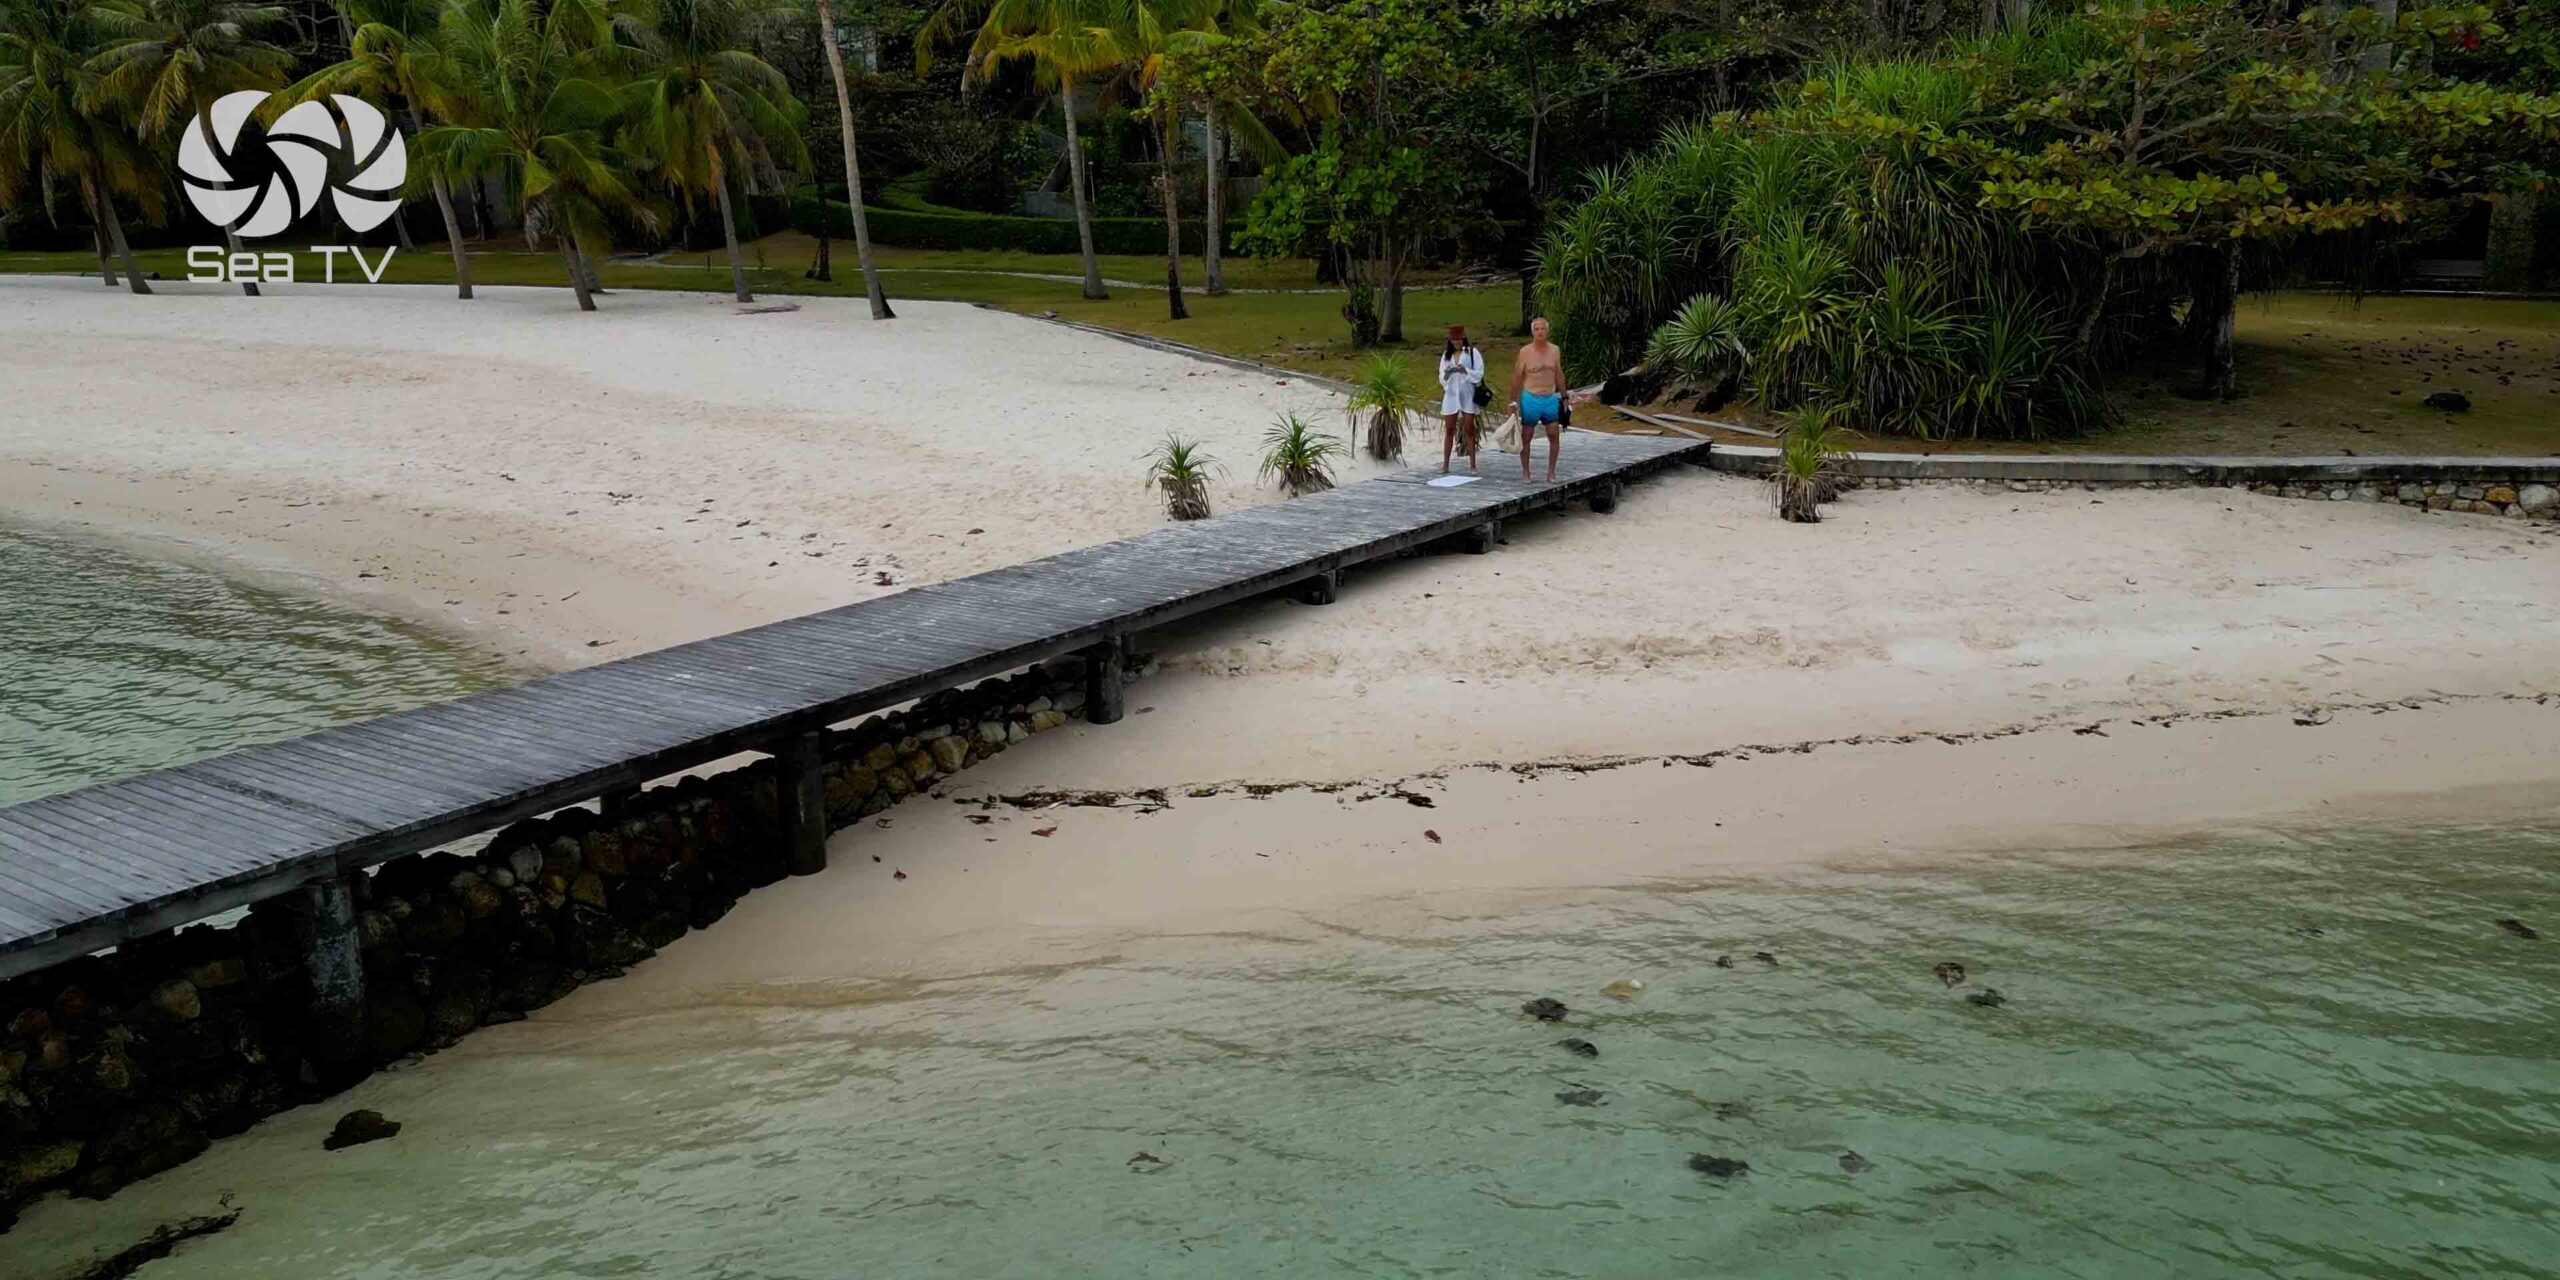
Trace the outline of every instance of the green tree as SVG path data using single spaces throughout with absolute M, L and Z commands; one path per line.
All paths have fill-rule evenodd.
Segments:
M 0 205 L 10 206 L 32 187 L 49 211 L 59 188 L 74 187 L 90 213 L 101 274 L 110 288 L 117 282 L 110 251 L 134 294 L 152 293 L 128 246 L 114 202 L 119 194 L 134 194 L 147 216 L 157 210 L 164 189 L 127 122 L 101 105 L 91 60 L 111 39 L 92 8 L 75 0 L 0 0 Z
M 448 179 L 502 174 L 528 227 L 545 224 L 557 235 L 579 309 L 593 312 L 591 256 L 608 242 L 607 214 L 620 210 L 645 222 L 655 220 L 632 191 L 605 136 L 620 109 L 597 52 L 611 43 L 610 19 L 596 0 L 495 0 L 484 10 L 457 3 L 446 11 L 437 33 L 438 81 L 449 88 L 438 113 L 443 122 L 423 132 L 416 158 L 428 173 Z
M 806 166 L 806 155 L 797 130 L 802 110 L 780 72 L 749 50 L 759 36 L 782 21 L 784 12 L 767 0 L 646 0 L 646 6 L 615 17 L 619 63 L 634 77 L 622 92 L 631 110 L 627 126 L 634 153 L 645 158 L 681 192 L 708 191 L 715 197 L 737 301 L 752 301 L 736 231 L 731 189 L 780 162 Z
M 1083 297 L 1107 299 L 1094 246 L 1084 157 L 1077 126 L 1079 84 L 1094 84 L 1123 69 L 1123 52 L 1108 26 L 1109 15 L 1098 0 L 948 0 L 927 19 L 915 38 L 919 74 L 930 68 L 936 46 L 974 29 L 962 86 L 971 88 L 1008 63 L 1026 63 L 1033 69 L 1037 85 L 1056 93 L 1062 109 L 1068 163 L 1083 266 Z
M 414 138 L 432 115 L 435 101 L 451 92 L 433 79 L 443 65 L 433 43 L 443 4 L 438 0 L 339 0 L 338 11 L 352 27 L 346 58 L 307 75 L 291 87 L 290 94 L 298 102 L 340 92 L 396 108 L 404 133 Z M 441 173 L 425 175 L 444 226 L 459 299 L 474 297 L 469 258 L 448 183 Z

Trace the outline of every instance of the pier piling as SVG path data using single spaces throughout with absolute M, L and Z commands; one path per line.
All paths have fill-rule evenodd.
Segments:
M 334 875 L 302 886 L 295 916 L 304 964 L 313 992 L 313 1019 L 325 1034 L 313 1037 L 313 1044 L 323 1047 L 330 1066 L 360 1061 L 364 1047 L 365 1013 L 364 969 L 350 884 L 346 877 Z
M 1114 636 L 1084 650 L 1086 687 L 1085 718 L 1089 724 L 1106 725 L 1119 721 L 1124 715 L 1126 637 Z
M 824 735 L 822 731 L 799 735 L 786 741 L 775 754 L 781 772 L 777 780 L 778 828 L 789 843 L 788 864 L 792 875 L 812 875 L 826 870 L 828 823 L 826 811 Z

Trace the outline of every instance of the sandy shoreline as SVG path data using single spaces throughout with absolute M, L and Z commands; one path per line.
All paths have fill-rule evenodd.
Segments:
M 1574 512 L 1519 521 L 1494 555 L 1407 560 L 1356 571 L 1332 607 L 1256 601 L 1147 638 L 1164 672 L 1134 688 L 1126 722 L 1052 732 L 836 838 L 829 872 L 760 894 L 645 965 L 363 1090 L 465 1090 L 487 1055 L 587 1052 L 617 1020 L 690 1007 L 791 1003 L 800 993 L 1255 936 L 1356 929 L 1473 898 L 1489 910 L 1741 871 L 1957 857 L 1971 850 L 2112 848 L 2237 826 L 2554 823 L 2560 800 L 2560 531 L 2508 521 L 2212 491 L 2006 494 L 1929 488 L 1849 495 L 1820 526 L 1781 525 L 1757 481 L 1685 470 L 1635 487 L 1614 516 Z M 11 517 L 178 545 L 185 553 L 441 623 L 536 667 L 575 666 L 1128 534 L 1159 521 L 1133 460 L 1171 425 L 1202 436 L 1227 463 L 1220 506 L 1272 500 L 1250 484 L 1255 438 L 1285 408 L 1340 419 L 1325 394 L 984 311 L 916 303 L 885 329 L 826 299 L 785 315 L 742 317 L 703 295 L 615 294 L 600 317 L 568 315 L 552 294 L 498 289 L 468 309 L 425 291 L 302 290 L 258 302 L 179 290 L 140 302 L 73 282 L 0 280 L 0 505 Z M 90 1240 L 128 1239 L 252 1170 L 257 1144 L 302 1143 L 329 1118 L 305 1108 L 103 1205 L 46 1203 L 0 1249 L 47 1267 Z M 1074 790 L 1161 793 L 1168 803 L 1018 805 L 1004 798 Z

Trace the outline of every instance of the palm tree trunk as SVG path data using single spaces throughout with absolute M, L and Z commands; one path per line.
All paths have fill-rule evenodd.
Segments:
M 735 300 L 741 303 L 749 303 L 754 300 L 748 286 L 739 245 L 736 234 L 732 204 L 725 175 L 716 182 L 717 204 L 731 271 Z
M 399 247 L 415 253 L 416 247 L 411 230 L 406 226 L 405 208 L 396 211 L 390 220 L 395 230 Z
M 111 198 L 99 189 L 92 178 L 86 181 L 93 207 L 99 220 L 105 225 L 109 242 L 123 267 L 130 291 L 138 296 L 153 294 L 133 256 Z
M 1161 173 L 1161 187 L 1168 244 L 1167 279 L 1169 318 L 1177 321 L 1188 318 L 1183 296 L 1180 268 L 1182 246 L 1175 171 L 1176 146 L 1179 133 L 1179 116 L 1172 102 L 1168 100 L 1161 110 L 1163 139 Z
M 235 232 L 225 227 L 224 235 L 229 252 L 235 256 L 245 252 Z M 261 297 L 259 285 L 250 281 L 242 281 L 240 286 L 245 297 Z
M 1061 99 L 1064 111 L 1066 139 L 1074 209 L 1079 235 L 1083 269 L 1083 296 L 1088 299 L 1104 299 L 1109 296 L 1103 285 L 1098 265 L 1087 204 L 1085 170 L 1076 125 L 1073 81 L 1062 77 Z
M 580 253 L 572 237 L 564 234 L 561 238 L 561 248 L 578 308 L 583 312 L 594 312 L 597 308 L 590 291 Z
M 110 260 L 110 252 L 103 223 L 92 215 L 93 243 L 104 286 L 112 289 L 120 283 L 117 273 Z
M 880 320 L 895 319 L 881 284 L 868 234 L 867 217 L 850 98 L 838 45 L 836 29 L 827 0 L 817 0 L 817 14 L 838 105 L 844 162 L 857 257 L 873 319 Z M 821 197 L 821 226 L 826 226 L 829 220 Z
M 468 256 L 454 205 L 445 179 L 439 175 L 432 178 L 432 188 L 448 239 L 459 299 L 470 300 L 475 297 Z
M 1206 137 L 1204 208 L 1204 282 L 1206 292 L 1212 295 L 1224 294 L 1222 270 L 1222 229 L 1224 205 L 1224 152 L 1214 99 L 1205 111 Z

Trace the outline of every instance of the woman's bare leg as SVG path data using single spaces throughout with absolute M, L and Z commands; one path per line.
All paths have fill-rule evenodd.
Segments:
M 1444 416 L 1444 451 L 1443 474 L 1449 473 L 1454 452 L 1456 447 L 1460 423 L 1464 415 L 1452 414 Z

